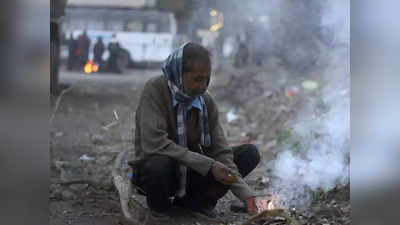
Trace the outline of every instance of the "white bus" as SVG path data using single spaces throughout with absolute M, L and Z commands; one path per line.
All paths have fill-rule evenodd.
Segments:
M 171 53 L 175 46 L 177 27 L 176 21 L 172 13 L 146 9 L 121 8 L 84 6 L 67 6 L 63 26 L 63 30 L 66 38 L 69 39 L 71 32 L 75 40 L 85 29 L 91 41 L 89 58 L 93 60 L 93 47 L 97 40 L 97 37 L 102 37 L 106 48 L 114 33 L 121 47 L 129 52 L 129 59 L 133 64 L 150 63 L 160 63 Z M 64 48 L 63 58 L 68 56 L 67 48 Z M 105 59 L 109 56 L 107 50 L 102 58 Z

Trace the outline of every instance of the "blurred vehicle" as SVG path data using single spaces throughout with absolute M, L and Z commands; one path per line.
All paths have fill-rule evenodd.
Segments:
M 154 63 L 161 63 L 172 51 L 175 46 L 177 26 L 175 19 L 172 13 L 168 12 L 145 9 L 125 7 L 99 6 L 100 7 L 92 6 L 68 5 L 65 12 L 65 16 L 63 24 L 63 31 L 68 38 L 71 33 L 75 39 L 85 30 L 91 41 L 89 59 L 93 61 L 93 49 L 98 37 L 102 37 L 105 46 L 107 47 L 114 35 L 121 48 L 120 57 L 118 61 L 121 67 L 126 67 L 130 65 L 148 65 Z M 66 45 L 61 52 L 64 59 L 68 56 Z M 110 54 L 106 49 L 102 60 L 107 60 Z

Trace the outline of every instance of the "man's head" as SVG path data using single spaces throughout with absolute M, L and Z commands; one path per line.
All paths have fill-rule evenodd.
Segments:
M 183 85 L 185 93 L 190 95 L 195 96 L 199 95 L 205 92 L 208 86 L 210 80 L 211 72 L 211 63 L 210 54 L 207 49 L 198 44 L 194 43 L 188 43 L 183 50 L 183 58 L 182 62 L 183 66 L 182 68 L 183 76 Z

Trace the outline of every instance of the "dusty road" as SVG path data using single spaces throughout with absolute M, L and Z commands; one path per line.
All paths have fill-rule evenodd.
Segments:
M 67 84 L 72 85 L 76 84 L 80 82 L 97 82 L 105 84 L 105 85 L 110 84 L 133 83 L 141 83 L 145 82 L 149 78 L 161 74 L 161 69 L 145 69 L 147 70 L 133 69 L 127 70 L 124 74 L 102 73 L 98 73 L 86 74 L 82 72 L 76 71 L 68 71 L 62 68 L 60 72 L 59 80 L 61 84 Z

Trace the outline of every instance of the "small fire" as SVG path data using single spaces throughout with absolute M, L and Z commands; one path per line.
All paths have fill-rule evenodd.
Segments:
M 84 67 L 84 72 L 87 74 L 93 73 L 94 72 L 98 72 L 99 68 L 100 67 L 91 60 L 90 59 Z
M 273 200 L 263 197 L 257 197 L 256 200 L 256 206 L 258 210 L 258 212 L 261 212 L 267 210 L 271 210 L 276 209 L 276 207 L 273 202 Z
M 90 61 L 85 65 L 84 70 L 84 71 L 87 75 L 88 74 L 92 73 L 92 66 L 90 62 Z
M 270 200 L 269 202 L 268 200 L 267 206 L 267 210 L 271 210 L 275 208 L 275 207 L 272 200 Z
M 93 72 L 98 72 L 99 68 L 100 67 L 96 64 L 93 64 L 92 67 Z

